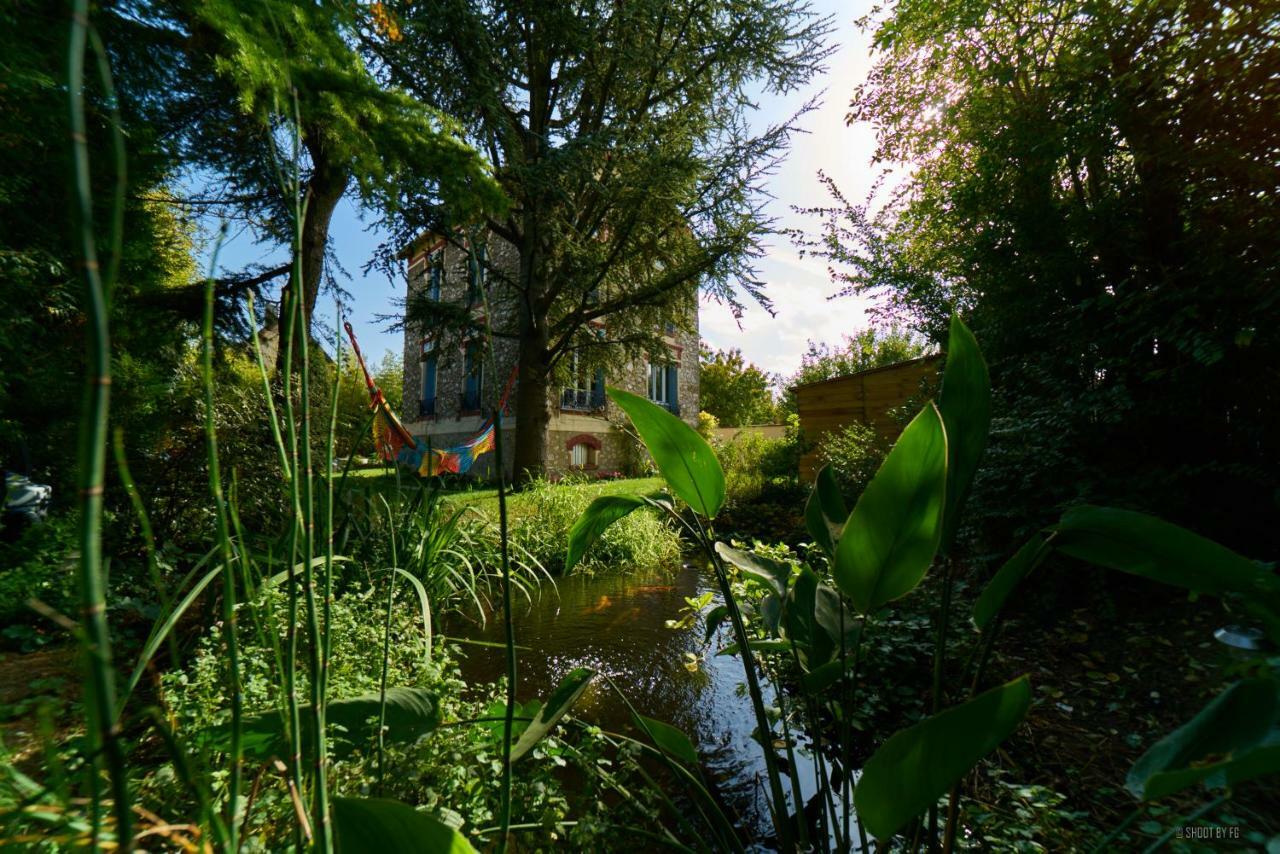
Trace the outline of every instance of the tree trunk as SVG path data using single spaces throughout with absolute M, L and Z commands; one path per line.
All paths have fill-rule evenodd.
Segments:
M 546 473 L 546 440 L 551 414 L 548 404 L 548 372 L 545 362 L 547 351 L 545 325 L 533 322 L 521 337 L 518 350 L 518 385 L 515 396 L 516 432 L 513 466 L 514 479 L 517 484 L 526 483 Z
M 300 242 L 294 261 L 301 263 L 301 284 L 306 320 L 306 338 L 311 339 L 312 320 L 317 302 L 323 272 L 324 258 L 332 216 L 350 182 L 350 170 L 330 158 L 317 130 L 308 128 L 305 144 L 313 164 L 313 169 L 305 188 L 306 206 L 301 227 Z M 284 328 L 282 323 L 279 328 L 265 330 L 263 334 L 264 346 L 277 345 Z M 289 282 L 282 291 L 281 299 L 282 312 L 286 307 L 295 286 L 294 276 L 292 272 Z M 283 362 L 283 353 L 277 348 L 278 361 Z

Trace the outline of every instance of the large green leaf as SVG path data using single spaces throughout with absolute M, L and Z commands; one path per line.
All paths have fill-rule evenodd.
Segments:
M 792 567 L 785 562 L 732 547 L 722 542 L 716 542 L 715 552 L 725 561 L 736 567 L 746 575 L 755 579 L 766 585 L 779 595 L 785 595 Z
M 952 315 L 946 362 L 938 404 L 946 429 L 949 456 L 941 549 L 950 550 L 971 484 L 987 442 L 991 416 L 991 395 L 988 369 L 975 337 L 957 315 Z
M 812 491 L 805 506 L 805 522 L 807 531 L 817 544 L 830 556 L 834 554 L 836 545 L 840 538 L 844 523 L 849 513 L 833 470 L 828 463 L 819 471 Z
M 431 852 L 435 854 L 475 854 L 475 850 L 465 837 L 430 814 L 419 811 L 405 803 L 388 799 L 338 797 L 332 800 L 332 819 L 334 831 L 335 850 L 341 854 L 392 854 L 396 852 Z
M 836 582 L 858 612 L 866 614 L 914 589 L 926 574 L 939 545 L 946 488 L 947 442 L 944 424 L 936 406 L 930 403 L 907 426 L 871 482 L 867 485 L 849 517 L 836 550 L 833 572 Z
M 805 565 L 795 580 L 785 600 L 782 624 L 785 628 L 787 638 L 798 644 L 803 665 L 810 670 L 829 660 L 838 642 L 838 631 L 833 637 L 818 619 L 818 597 L 820 586 L 817 575 Z
M 1166 796 L 1202 781 L 1216 787 L 1233 785 L 1246 779 L 1280 770 L 1280 732 L 1275 731 L 1280 719 L 1280 685 L 1273 679 L 1251 678 L 1234 683 L 1203 708 L 1193 719 L 1155 744 L 1135 762 L 1125 784 L 1135 796 L 1148 800 Z
M 728 616 L 728 610 L 725 605 L 721 604 L 712 608 L 705 616 L 705 632 L 704 643 L 709 643 L 718 628 Z
M 537 715 L 529 724 L 511 750 L 510 761 L 514 762 L 530 751 L 555 725 L 559 721 L 586 690 L 595 674 L 594 669 L 584 667 L 574 669 L 564 677 L 542 706 Z
M 329 738 L 329 748 L 334 756 L 343 757 L 357 749 L 371 748 L 377 736 L 381 699 L 377 693 L 330 702 L 326 708 L 326 728 Z M 412 741 L 434 730 L 440 723 L 439 705 L 434 695 L 422 688 L 390 687 L 386 693 L 386 715 L 384 741 L 388 743 Z M 242 724 L 242 748 L 245 755 L 263 759 L 288 756 L 289 747 L 281 715 L 275 711 L 245 718 Z M 303 729 L 304 750 L 312 750 L 311 707 L 307 706 L 300 711 Z M 226 749 L 230 733 L 229 725 L 222 725 L 211 731 L 211 744 L 219 749 Z
M 973 620 L 978 629 L 985 629 L 1002 607 L 1019 583 L 1044 560 L 1051 550 L 1045 539 L 1036 534 L 1025 544 L 999 570 L 983 590 L 973 608 Z
M 725 481 L 722 467 L 707 442 L 689 425 L 665 409 L 637 395 L 612 387 L 607 389 L 608 396 L 626 413 L 672 491 L 698 513 L 712 519 L 722 506 L 725 498 Z
M 1175 525 L 1142 513 L 1114 508 L 1083 505 L 1070 509 L 1052 529 L 1059 533 L 1053 546 L 1059 551 L 1088 562 L 1200 592 L 1215 594 L 1229 592 L 1255 593 L 1276 590 L 1276 580 L 1250 560 L 1214 542 Z
M 581 559 L 588 549 L 604 532 L 612 523 L 647 503 L 643 498 L 621 495 L 611 495 L 595 498 L 574 524 L 570 532 L 564 571 L 568 573 Z
M 666 723 L 634 713 L 634 717 L 638 728 L 647 732 L 652 741 L 665 752 L 690 765 L 698 765 L 698 757 L 695 747 L 688 737 L 677 728 Z
M 877 839 L 887 839 L 932 805 L 981 760 L 1008 737 L 1025 716 L 1031 701 L 1030 683 L 1025 676 L 988 691 L 965 703 L 945 710 L 891 736 L 864 765 L 854 798 L 859 823 Z
M 855 616 L 844 604 L 839 593 L 834 589 L 825 584 L 819 584 L 815 592 L 815 619 L 831 640 L 834 652 L 839 653 L 842 631 L 844 636 L 844 647 L 846 651 L 852 650 L 859 627 Z

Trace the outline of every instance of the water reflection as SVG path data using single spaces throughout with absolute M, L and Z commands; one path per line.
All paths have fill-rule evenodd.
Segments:
M 688 629 L 671 630 L 664 623 L 677 617 L 686 600 L 717 589 L 713 576 L 688 565 L 671 573 L 570 577 L 557 582 L 558 594 L 547 585 L 536 601 L 516 600 L 514 614 L 517 643 L 531 649 L 519 653 L 518 701 L 545 698 L 561 678 L 576 667 L 587 666 L 609 675 L 642 713 L 680 728 L 696 742 L 706 770 L 718 783 L 723 797 L 750 825 L 764 831 L 770 826 L 765 798 L 767 786 L 762 752 L 750 736 L 755 724 L 739 658 L 714 654 L 730 642 L 731 629 L 726 621 L 708 645 L 704 645 L 702 621 Z M 597 679 L 575 706 L 575 714 L 610 730 L 635 734 L 625 705 Z M 461 671 L 470 684 L 498 681 L 505 672 L 504 650 L 467 645 Z M 500 620 L 492 618 L 487 626 L 452 626 L 448 633 L 501 644 L 503 639 Z M 804 798 L 810 798 L 814 789 L 813 766 L 806 753 L 796 753 Z M 693 653 L 699 665 L 694 673 L 685 667 L 685 653 Z M 766 706 L 774 703 L 772 691 L 765 686 Z

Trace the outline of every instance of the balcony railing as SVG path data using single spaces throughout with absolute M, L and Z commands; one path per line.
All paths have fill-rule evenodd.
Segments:
M 561 409 L 565 410 L 585 412 L 592 412 L 604 409 L 605 405 L 605 397 L 603 389 L 589 389 L 565 388 L 562 393 L 561 402 Z
M 481 410 L 482 396 L 480 390 L 475 389 L 465 390 L 461 395 L 461 410 L 464 412 L 477 412 Z
M 436 413 L 436 397 L 420 399 L 419 412 L 419 417 L 434 417 Z

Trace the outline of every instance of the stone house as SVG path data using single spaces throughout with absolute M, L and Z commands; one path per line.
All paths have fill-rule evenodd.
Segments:
M 620 426 L 627 423 L 624 413 L 604 395 L 605 384 L 646 396 L 696 427 L 699 408 L 698 314 L 694 308 L 685 329 L 670 324 L 662 332 L 671 357 L 661 363 L 633 359 L 615 376 L 601 371 L 569 371 L 573 379 L 549 392 L 550 421 L 546 439 L 546 468 L 551 477 L 578 471 L 599 476 L 634 473 L 642 466 L 640 451 Z M 494 344 L 496 373 L 484 357 L 482 339 L 445 344 L 406 325 L 404 336 L 404 425 L 415 438 L 435 448 L 452 447 L 472 439 L 483 426 L 489 412 L 514 374 L 517 342 L 500 339 Z M 482 317 L 484 303 L 478 290 L 484 287 L 490 305 L 501 304 L 494 289 L 502 288 L 503 274 L 514 279 L 519 260 L 516 248 L 492 233 L 474 254 L 483 260 L 477 265 L 470 251 L 432 235 L 423 235 L 404 250 L 409 295 L 426 289 L 430 298 Z M 508 476 L 518 423 L 514 415 L 514 390 L 504 415 L 502 440 Z M 480 457 L 471 472 L 483 479 L 495 474 L 493 453 Z

